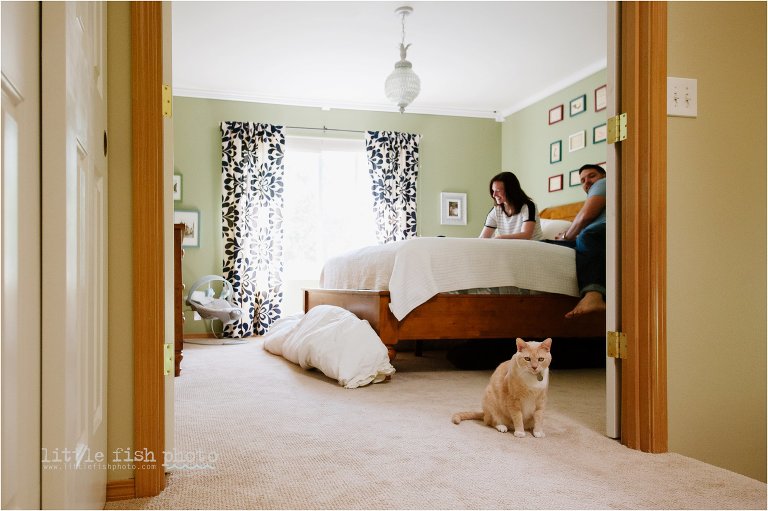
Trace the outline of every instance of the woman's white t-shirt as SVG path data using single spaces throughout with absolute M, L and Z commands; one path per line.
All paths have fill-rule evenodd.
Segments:
M 541 228 L 539 215 L 534 203 L 529 201 L 523 205 L 518 213 L 508 217 L 504 212 L 503 206 L 496 206 L 490 210 L 484 225 L 495 230 L 495 238 L 501 235 L 514 234 L 522 232 L 524 223 L 528 221 L 535 222 L 534 231 L 530 239 L 533 240 L 541 240 L 543 236 Z

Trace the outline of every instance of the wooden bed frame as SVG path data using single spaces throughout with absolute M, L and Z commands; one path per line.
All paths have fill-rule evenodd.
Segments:
M 575 307 L 580 298 L 556 294 L 545 294 L 528 296 L 514 295 L 473 295 L 440 293 L 416 308 L 399 322 L 389 309 L 390 298 L 389 291 L 366 290 L 307 289 L 304 293 L 304 308 L 305 312 L 318 305 L 333 305 L 341 307 L 368 321 L 387 348 L 391 359 L 395 359 L 397 342 L 404 340 L 513 338 L 579 337 L 603 337 L 605 333 L 605 314 L 591 314 L 567 320 L 564 315 Z M 572 219 L 580 208 L 581 202 L 542 210 L 541 218 Z

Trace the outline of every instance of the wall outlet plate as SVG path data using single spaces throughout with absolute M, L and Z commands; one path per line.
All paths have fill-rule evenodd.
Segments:
M 697 80 L 693 79 L 672 77 L 667 77 L 667 108 L 668 116 L 697 117 Z

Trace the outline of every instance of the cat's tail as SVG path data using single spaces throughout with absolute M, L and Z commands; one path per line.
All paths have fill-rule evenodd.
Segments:
M 463 420 L 483 420 L 484 416 L 483 412 L 460 412 L 452 415 L 452 422 L 455 424 L 459 424 Z

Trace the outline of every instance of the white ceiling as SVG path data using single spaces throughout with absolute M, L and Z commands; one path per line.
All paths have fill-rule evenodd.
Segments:
M 240 100 L 316 107 L 398 111 L 384 96 L 384 82 L 399 57 L 401 22 L 394 9 L 406 3 L 415 9 L 406 20 L 406 44 L 412 43 L 407 56 L 421 80 L 421 93 L 405 112 L 416 113 L 502 118 L 606 67 L 607 11 L 606 2 L 506 2 L 429 1 L 423 2 L 327 2 L 323 1 L 191 2 L 173 1 L 173 89 L 175 95 Z

